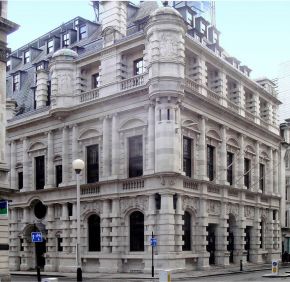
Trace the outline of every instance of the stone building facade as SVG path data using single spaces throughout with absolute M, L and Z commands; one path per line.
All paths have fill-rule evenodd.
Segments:
M 3 205 L 3 200 L 7 200 L 9 196 L 9 191 L 8 168 L 5 157 L 5 141 L 6 107 L 6 61 L 9 50 L 7 47 L 7 35 L 15 31 L 18 27 L 16 24 L 8 20 L 7 19 L 7 1 L 0 1 L 0 200 Z M 0 215 L 0 281 L 10 281 L 8 258 L 9 244 L 8 234 L 8 230 L 9 224 L 7 215 Z
M 150 239 L 153 231 L 158 243 L 155 252 L 155 268 L 160 269 L 203 269 L 215 265 L 229 266 L 240 262 L 262 263 L 281 256 L 280 201 L 283 190 L 280 181 L 280 138 L 276 114 L 279 102 L 275 96 L 249 77 L 250 69 L 228 54 L 219 46 L 219 31 L 187 6 L 176 9 L 169 7 L 158 8 L 153 2 L 144 2 L 137 6 L 123 2 L 103 1 L 103 23 L 95 23 L 79 18 L 74 19 L 13 53 L 10 59 L 7 92 L 10 101 L 7 131 L 11 189 L 20 190 L 14 194 L 10 214 L 10 264 L 11 270 L 27 270 L 35 267 L 37 263 L 47 271 L 75 272 L 76 220 L 76 180 L 72 165 L 73 159 L 82 158 L 86 164 L 81 177 L 81 251 L 83 272 L 151 272 L 151 252 Z M 29 235 L 34 230 L 43 231 L 45 242 L 33 246 Z M 17 108 L 12 107 L 13 100 L 17 101 Z M 184 16 L 190 13 L 190 21 Z

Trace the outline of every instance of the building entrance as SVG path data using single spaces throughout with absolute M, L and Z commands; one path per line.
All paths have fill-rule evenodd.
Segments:
M 245 231 L 245 249 L 247 252 L 247 260 L 249 263 L 250 259 L 250 247 L 251 235 L 250 237 L 251 233 L 250 235 L 251 231 L 251 227 L 250 226 L 246 226 Z
M 43 239 L 43 242 L 35 243 L 35 247 L 36 261 L 36 266 L 41 267 L 39 268 L 44 268 L 45 264 L 45 258 L 44 256 L 46 252 L 46 241 L 47 240 Z
M 207 252 L 209 252 L 209 263 L 210 265 L 214 265 L 215 263 L 215 225 L 213 224 L 209 224 L 207 228 L 207 234 L 208 232 L 207 239 L 207 243 L 208 241 L 207 248 Z

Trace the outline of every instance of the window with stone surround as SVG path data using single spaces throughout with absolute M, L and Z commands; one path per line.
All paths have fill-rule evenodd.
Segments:
M 98 215 L 94 214 L 92 214 L 88 219 L 88 251 L 91 252 L 101 251 L 101 235 L 100 218 Z
M 248 188 L 246 189 L 249 189 L 251 185 L 251 160 L 247 158 L 244 158 L 244 186 Z
M 192 139 L 187 137 L 183 137 L 183 170 L 186 176 L 191 177 L 192 175 Z
M 99 82 L 100 78 L 99 73 L 96 73 L 92 75 L 92 89 L 100 87 L 99 86 Z
M 54 41 L 55 40 L 51 39 L 47 42 L 47 53 L 52 53 L 54 50 Z
M 182 247 L 182 250 L 185 251 L 190 251 L 191 249 L 191 214 L 187 211 L 186 210 L 183 216 L 184 223 L 183 226 L 183 232 L 182 239 L 184 243 Z
M 44 189 L 45 183 L 45 160 L 44 156 L 37 156 L 39 157 L 35 157 L 35 186 L 36 190 Z
M 79 28 L 79 40 L 81 40 L 85 38 L 87 38 L 87 26 L 85 25 L 81 25 Z
M 23 171 L 19 171 L 18 174 L 18 190 L 21 190 L 23 187 Z
M 70 37 L 69 32 L 67 32 L 63 34 L 63 42 L 62 40 L 63 45 L 61 46 L 65 47 L 69 46 L 70 42 Z
M 264 192 L 265 184 L 265 165 L 261 163 L 259 163 L 259 189 L 263 192 Z
M 87 154 L 86 158 L 87 162 L 86 168 L 87 166 L 87 183 L 94 183 L 99 181 L 99 150 L 98 145 L 92 145 L 87 147 Z
M 129 171 L 129 177 L 135 177 L 142 176 L 143 174 L 143 140 L 142 136 L 133 136 L 135 137 L 130 137 L 128 141 L 129 147 L 129 167 L 128 165 Z
M 264 244 L 265 228 L 265 221 L 262 219 L 260 223 L 260 248 L 262 249 L 264 248 Z
M 60 237 L 60 234 L 57 238 L 57 250 L 58 252 L 62 252 L 63 250 L 63 245 L 62 247 L 63 240 L 64 239 Z
M 207 145 L 207 176 L 210 181 L 213 181 L 215 177 L 215 147 L 211 146 L 212 145 Z
M 63 165 L 59 164 L 55 166 L 55 179 L 56 187 L 59 187 L 59 184 L 62 183 L 62 166 Z
M 144 215 L 143 213 L 139 211 L 134 211 L 130 216 L 130 251 L 144 251 Z
M 227 182 L 231 185 L 233 185 L 233 166 L 234 158 L 234 154 L 230 152 L 227 152 Z
M 134 70 L 133 70 L 134 75 L 139 75 L 144 73 L 144 63 L 143 58 L 139 58 L 141 59 L 138 59 L 133 62 L 133 66 Z

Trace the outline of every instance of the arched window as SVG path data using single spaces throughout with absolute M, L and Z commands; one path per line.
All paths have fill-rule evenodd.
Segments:
M 184 244 L 182 248 L 183 251 L 190 251 L 191 249 L 191 216 L 189 212 L 185 211 L 184 216 L 183 234 L 183 238 Z
M 130 216 L 130 251 L 144 251 L 144 214 L 138 211 L 134 211 Z
M 100 218 L 98 215 L 94 214 L 88 218 L 88 251 L 100 251 L 101 247 L 101 235 L 100 222 Z

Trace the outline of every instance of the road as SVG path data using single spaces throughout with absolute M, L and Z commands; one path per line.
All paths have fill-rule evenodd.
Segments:
M 290 281 L 290 277 L 272 278 L 266 278 L 261 276 L 270 273 L 270 270 L 264 271 L 249 272 L 243 273 L 221 275 L 196 278 L 189 278 L 187 277 L 175 279 L 173 274 L 171 281 L 174 282 L 180 282 L 184 281 L 189 282 L 189 281 L 196 282 L 200 282 L 211 281 L 220 282 L 233 281 L 237 282 L 250 281 L 259 281 L 263 282 L 268 281 Z M 137 279 L 127 279 L 129 278 L 117 279 L 107 278 L 103 277 L 105 278 L 83 279 L 83 282 L 156 282 L 160 281 L 157 278 L 153 280 L 154 279 Z M 37 281 L 36 276 L 24 276 L 12 275 L 12 282 L 32 282 Z M 60 277 L 58 282 L 76 281 L 76 279 L 70 278 Z M 285 273 L 285 271 L 290 271 L 290 267 L 289 269 L 282 269 L 279 273 Z

